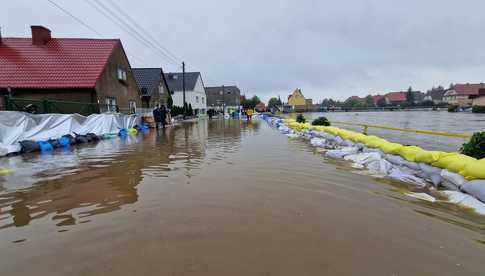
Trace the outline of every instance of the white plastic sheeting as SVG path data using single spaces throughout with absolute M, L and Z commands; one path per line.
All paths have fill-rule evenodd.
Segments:
M 80 134 L 93 133 L 100 135 L 110 133 L 117 133 L 120 128 L 131 128 L 138 122 L 137 115 L 129 115 L 109 113 L 103 114 L 93 114 L 87 117 L 77 114 L 44 114 L 34 115 L 22 112 L 6 111 L 0 111 L 0 157 L 11 153 L 20 151 L 20 146 L 18 142 L 25 140 L 43 141 L 50 139 L 56 139 L 64 135 L 76 133 Z

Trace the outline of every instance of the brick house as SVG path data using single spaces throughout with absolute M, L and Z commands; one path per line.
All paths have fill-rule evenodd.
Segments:
M 140 92 L 140 96 L 143 108 L 154 108 L 157 104 L 161 104 L 166 106 L 170 91 L 162 68 L 133 68 L 133 72 Z
M 99 104 L 99 112 L 108 111 L 133 112 L 141 103 L 137 85 L 129 62 L 120 40 L 114 39 L 52 38 L 50 30 L 42 26 L 31 26 L 32 38 L 2 38 L 0 33 L 0 95 L 9 95 L 15 98 L 21 98 L 37 100 L 52 100 Z

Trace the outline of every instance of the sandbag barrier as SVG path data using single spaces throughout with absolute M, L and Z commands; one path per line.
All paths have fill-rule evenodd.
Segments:
M 292 119 L 282 119 L 264 114 L 259 116 L 290 138 L 301 138 L 309 140 L 311 145 L 323 149 L 326 157 L 337 159 L 342 159 L 352 162 L 354 167 L 367 169 L 376 174 L 423 188 L 429 186 L 430 189 L 441 189 L 440 193 L 447 197 L 450 202 L 470 208 L 481 215 L 485 215 L 485 159 L 480 160 L 454 152 L 428 151 L 416 146 L 405 146 L 397 143 L 393 143 L 376 136 L 371 136 L 335 127 L 313 126 L 308 123 L 299 123 Z
M 149 131 L 149 127 L 145 124 L 141 124 L 129 129 L 123 128 L 119 129 L 118 133 L 106 133 L 101 135 L 97 135 L 93 133 L 88 133 L 83 135 L 76 133 L 70 134 L 66 134 L 58 138 L 50 139 L 43 141 L 24 140 L 19 142 L 21 148 L 20 152 L 15 153 L 10 155 L 29 153 L 37 152 L 46 153 L 51 152 L 55 149 L 60 148 L 66 149 L 73 145 L 79 144 L 85 144 L 97 142 L 101 140 L 106 140 L 111 139 L 115 137 L 119 137 L 122 139 L 126 138 L 129 135 L 136 135 L 140 132 L 144 132 Z

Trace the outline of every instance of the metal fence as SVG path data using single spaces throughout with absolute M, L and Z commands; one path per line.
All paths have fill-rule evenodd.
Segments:
M 100 113 L 100 108 L 98 104 L 75 102 L 64 101 L 46 100 L 39 100 L 19 98 L 13 98 L 5 95 L 3 103 L 5 110 L 16 111 L 21 111 L 39 114 L 52 113 L 70 114 L 77 113 L 86 116 L 95 113 Z

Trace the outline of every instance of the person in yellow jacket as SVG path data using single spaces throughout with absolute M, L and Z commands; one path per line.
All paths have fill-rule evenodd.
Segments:
M 248 109 L 246 110 L 247 120 L 250 121 L 251 121 L 252 115 L 253 115 L 253 111 L 252 109 Z

